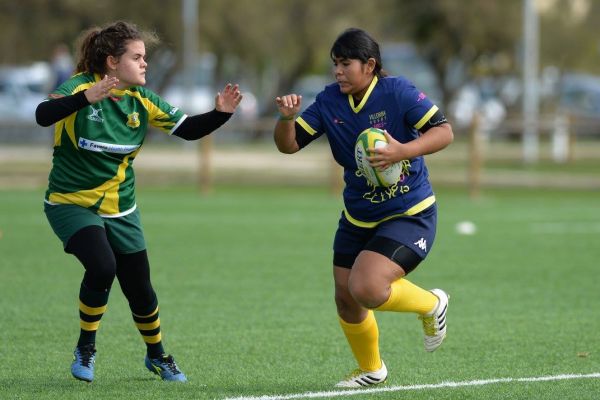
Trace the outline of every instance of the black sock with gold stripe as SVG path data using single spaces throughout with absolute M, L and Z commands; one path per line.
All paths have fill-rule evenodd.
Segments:
M 80 333 L 80 334 L 77 346 L 81 346 L 87 344 L 91 344 L 95 343 L 96 333 L 99 327 L 100 321 L 106 310 L 109 294 L 109 290 L 101 291 L 96 291 L 92 290 L 82 283 L 80 288 L 79 299 Z
M 158 303 L 156 299 L 151 306 L 141 310 L 132 310 L 133 319 L 147 347 L 147 351 L 149 358 L 158 358 L 165 353 L 162 343 Z

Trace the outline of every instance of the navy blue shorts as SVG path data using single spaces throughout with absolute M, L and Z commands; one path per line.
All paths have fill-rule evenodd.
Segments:
M 334 252 L 334 265 L 340 267 L 351 268 L 358 254 L 363 250 L 375 251 L 389 258 L 401 266 L 407 274 L 415 268 L 426 257 L 432 246 L 435 238 L 437 221 L 437 207 L 434 203 L 432 206 L 417 214 L 410 216 L 405 216 L 383 222 L 372 228 L 365 228 L 354 225 L 347 220 L 343 213 L 339 221 L 338 229 L 335 236 L 333 248 Z

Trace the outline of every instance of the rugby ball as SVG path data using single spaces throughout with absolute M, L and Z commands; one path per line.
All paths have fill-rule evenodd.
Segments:
M 355 146 L 355 160 L 358 169 L 367 180 L 375 186 L 388 187 L 397 183 L 400 178 L 402 170 L 400 163 L 393 164 L 384 170 L 380 170 L 372 167 L 366 157 L 372 155 L 369 151 L 370 148 L 374 149 L 384 147 L 388 145 L 388 143 L 383 130 L 375 128 L 367 128 L 359 134 Z

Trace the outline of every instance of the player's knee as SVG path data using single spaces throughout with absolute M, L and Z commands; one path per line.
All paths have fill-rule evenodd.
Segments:
M 84 277 L 84 283 L 88 287 L 100 290 L 110 289 L 115 278 L 116 274 L 116 263 L 114 257 L 108 256 L 102 259 L 97 259 L 93 261 L 88 261 L 85 266 L 86 270 Z
M 150 285 L 144 285 L 132 288 L 126 292 L 126 297 L 132 310 L 143 310 L 151 308 L 155 308 L 157 304 L 157 297 L 154 291 Z M 136 312 L 136 314 L 145 315 L 142 313 Z
M 343 320 L 347 321 L 353 318 L 354 315 L 361 312 L 361 307 L 353 298 L 348 289 L 347 285 L 344 286 L 336 284 L 335 291 L 335 302 L 338 314 Z
M 385 289 L 375 282 L 365 281 L 350 280 L 349 286 L 350 292 L 355 301 L 366 308 L 372 309 L 377 307 L 381 304 L 386 301 L 385 294 Z
M 351 304 L 350 300 L 347 295 L 343 295 L 336 292 L 335 297 L 335 302 L 337 310 L 340 315 L 346 312 L 351 308 Z

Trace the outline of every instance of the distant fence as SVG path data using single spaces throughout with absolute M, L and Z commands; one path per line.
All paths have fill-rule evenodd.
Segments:
M 208 136 L 194 144 L 176 140 L 156 131 L 151 132 L 147 141 L 168 144 L 170 150 L 163 146 L 147 146 L 136 164 L 138 175 L 159 181 L 174 181 L 166 175 L 176 172 L 183 182 L 193 182 L 204 192 L 211 191 L 215 180 L 231 182 L 255 182 L 322 183 L 329 185 L 332 192 L 339 192 L 343 186 L 340 167 L 334 163 L 325 140 L 319 142 L 300 154 L 291 156 L 280 154 L 275 147 L 272 137 L 275 118 L 271 117 L 250 121 L 233 119 L 221 128 L 217 134 Z M 455 127 L 456 143 L 427 161 L 436 170 L 431 179 L 468 187 L 473 196 L 477 196 L 481 187 L 489 183 L 490 176 L 486 172 L 486 164 L 498 158 L 498 145 L 509 144 L 511 161 L 520 162 L 520 141 L 523 130 L 523 123 L 519 118 L 507 119 L 497 129 L 491 130 L 482 119 L 476 118 L 470 128 L 462 131 Z M 600 135 L 594 136 L 596 126 L 586 124 L 575 117 L 562 114 L 541 116 L 538 127 L 539 138 L 545 145 L 545 158 L 558 163 L 567 163 L 580 158 L 583 150 L 588 156 L 592 150 L 588 144 L 596 141 L 587 141 L 576 147 L 578 140 L 586 135 L 597 139 L 600 147 Z M 49 151 L 44 160 L 50 160 L 54 128 L 43 128 L 31 123 L 12 123 L 0 122 L 0 151 L 0 162 L 1 178 L 7 179 L 12 174 L 23 174 L 30 170 L 11 164 L 13 159 L 7 156 L 12 144 L 20 147 L 24 163 L 29 153 L 22 150 L 32 145 Z M 47 168 L 42 164 L 43 173 L 39 174 L 44 181 Z M 597 187 L 598 183 L 594 181 L 592 186 Z
M 573 148 L 578 136 L 597 136 L 600 140 L 600 118 L 596 124 L 590 121 L 582 120 L 572 114 L 560 113 L 541 115 L 535 123 L 534 127 L 540 140 L 550 140 L 552 147 L 552 154 L 554 161 L 559 162 L 569 161 L 573 159 Z M 523 118 L 508 118 L 501 123 L 498 127 L 491 129 L 486 126 L 485 122 L 480 116 L 476 116 L 473 121 L 470 131 L 470 136 L 472 141 L 473 132 L 480 136 L 482 140 L 499 139 L 508 138 L 506 139 L 521 140 L 525 127 L 525 123 Z
M 53 127 L 42 127 L 34 123 L 24 122 L 20 122 L 0 121 L 0 144 L 52 144 L 53 140 Z

